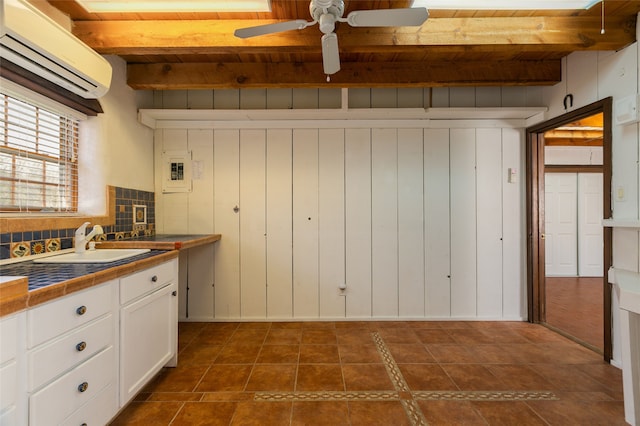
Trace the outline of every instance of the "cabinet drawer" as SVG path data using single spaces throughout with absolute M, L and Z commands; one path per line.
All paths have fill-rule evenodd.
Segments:
M 28 353 L 28 369 L 29 373 L 28 390 L 32 391 L 43 384 L 84 361 L 106 347 L 114 344 L 114 323 L 113 315 L 108 315 L 78 329 L 67 335 Z
M 99 426 L 108 424 L 109 420 L 118 412 L 117 395 L 117 389 L 114 383 L 107 386 L 107 387 L 100 391 L 98 395 L 89 401 L 78 410 L 62 422 L 62 425 L 75 426 L 86 424 L 88 426 Z
M 0 368 L 0 412 L 9 407 L 16 404 L 17 391 L 18 387 L 17 376 L 17 366 L 15 360 Z
M 100 391 L 113 382 L 116 364 L 114 347 L 111 346 L 42 389 L 29 397 L 29 412 L 30 426 L 59 424 L 66 418 L 100 393 Z M 86 383 L 86 389 L 82 391 L 82 385 Z
M 120 279 L 120 302 L 124 304 L 141 296 L 152 292 L 157 289 L 162 287 L 176 280 L 177 260 L 170 261 L 130 275 Z
M 16 406 L 12 406 L 11 408 L 6 411 L 2 412 L 0 415 L 0 425 L 4 426 L 8 426 L 17 425 L 21 423 L 16 419 L 18 418 L 17 414 L 17 410 L 18 411 Z
M 81 326 L 99 317 L 112 310 L 113 304 L 113 298 L 114 280 L 109 283 L 97 286 L 85 291 L 79 292 L 32 309 L 27 312 L 28 347 L 31 348 L 52 338 L 68 331 L 76 327 Z
M 0 321 L 0 342 L 3 342 L 0 346 L 0 365 L 11 359 L 16 358 L 16 346 L 18 342 L 17 337 L 17 319 L 14 315 L 10 317 L 4 318 Z

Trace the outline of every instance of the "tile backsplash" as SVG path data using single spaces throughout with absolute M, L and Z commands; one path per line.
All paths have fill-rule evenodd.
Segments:
M 121 240 L 153 235 L 155 231 L 155 194 L 152 192 L 116 187 L 115 192 L 115 225 L 103 226 L 104 235 L 100 236 L 99 240 Z M 0 234 L 0 260 L 16 257 L 20 257 L 65 249 L 73 247 L 74 228 L 67 229 L 57 229 L 23 232 L 4 232 Z M 89 232 L 94 224 L 93 222 L 86 231 Z M 134 205 L 137 215 L 134 222 Z

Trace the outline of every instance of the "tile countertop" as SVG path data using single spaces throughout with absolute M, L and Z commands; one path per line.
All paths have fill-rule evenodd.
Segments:
M 134 257 L 113 262 L 100 264 L 37 264 L 31 261 L 27 261 L 0 266 L 0 317 L 10 314 L 101 283 L 151 267 L 177 257 L 180 249 L 185 249 L 215 242 L 221 238 L 219 234 L 207 235 L 159 235 L 131 240 L 102 242 L 99 247 L 106 248 L 148 248 L 152 251 Z

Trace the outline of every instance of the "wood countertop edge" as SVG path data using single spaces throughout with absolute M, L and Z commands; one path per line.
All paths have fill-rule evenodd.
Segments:
M 210 235 L 189 239 L 187 235 L 184 241 L 149 241 L 132 239 L 130 240 L 108 241 L 99 242 L 97 245 L 98 248 L 144 248 L 162 250 L 175 250 L 186 249 L 216 242 L 221 239 L 221 234 L 212 234 Z
M 19 277 L 15 280 L 9 281 L 13 286 L 16 282 L 24 286 L 24 291 L 17 293 L 13 293 L 7 297 L 3 296 L 0 300 L 0 317 L 15 313 L 81 290 L 157 265 L 178 257 L 179 253 L 177 250 L 172 250 L 157 255 L 125 264 L 112 267 L 98 272 L 85 275 L 68 280 L 63 281 L 30 291 L 28 291 L 28 277 Z

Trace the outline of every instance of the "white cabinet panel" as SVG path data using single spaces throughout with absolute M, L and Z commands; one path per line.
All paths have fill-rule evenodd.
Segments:
M 477 148 L 476 152 L 477 206 L 477 236 L 476 240 L 477 248 L 477 316 L 497 318 L 502 316 L 502 293 L 503 289 L 502 272 L 502 180 L 506 178 L 506 173 L 502 174 L 502 134 L 500 129 L 477 129 L 476 134 L 476 140 Z
M 266 155 L 266 130 L 240 130 L 240 278 L 241 300 L 241 317 L 246 318 L 264 318 L 266 314 L 266 254 L 265 239 L 266 227 L 265 221 L 266 209 L 265 191 L 266 179 L 265 163 Z
M 577 276 L 577 173 L 545 173 L 545 221 L 544 225 L 545 243 L 545 267 L 547 276 Z
M 397 215 L 398 185 L 398 166 L 397 129 L 372 129 L 371 173 L 372 191 L 372 208 L 371 213 L 372 227 L 372 311 L 374 316 L 383 317 L 393 317 L 398 315 L 398 219 Z
M 347 286 L 346 307 L 347 317 L 371 317 L 371 145 L 369 129 L 346 129 L 345 134 L 345 200 L 346 236 L 345 240 L 346 254 L 346 280 Z
M 318 269 L 318 129 L 294 129 L 293 134 L 293 296 L 294 318 L 317 318 L 319 314 Z
M 451 129 L 450 153 L 451 221 L 451 317 L 476 317 L 476 302 L 477 296 L 476 279 L 476 196 L 475 161 L 476 150 L 475 135 L 475 129 Z
M 267 131 L 266 184 L 266 219 L 267 237 L 266 244 L 267 316 L 277 318 L 289 318 L 293 316 L 292 285 L 292 141 L 292 129 L 271 129 Z
M 450 176 L 449 129 L 424 129 L 424 198 L 425 278 L 425 308 L 427 317 L 448 317 L 451 313 L 451 291 L 450 268 L 451 264 L 450 247 Z
M 424 242 L 424 220 L 423 209 L 424 205 L 423 146 L 423 129 L 398 129 L 398 282 L 399 316 L 414 317 L 421 317 L 425 315 Z
M 319 129 L 319 213 L 319 302 L 320 316 L 333 318 L 344 317 L 345 313 L 345 296 L 340 295 L 338 286 L 345 282 L 345 228 L 344 219 L 345 215 L 344 198 L 344 129 Z
M 503 270 L 503 316 L 508 319 L 525 319 L 527 314 L 526 297 L 526 278 L 524 273 L 525 269 L 526 238 L 524 218 L 524 175 L 524 162 L 522 152 L 522 130 L 512 129 L 502 129 L 502 175 L 504 180 L 509 168 L 516 168 L 518 177 L 517 182 L 503 183 L 502 199 L 503 235 L 503 260 L 502 264 Z
M 578 262 L 579 268 L 578 272 L 579 276 L 589 276 L 598 277 L 603 276 L 603 229 L 602 225 L 603 199 L 603 177 L 602 173 L 578 173 Z
M 215 318 L 240 318 L 240 309 L 239 230 L 239 196 L 239 130 L 215 130 L 214 135 L 214 204 L 215 232 L 224 236 L 215 246 Z
M 18 398 L 24 395 L 18 395 L 17 391 L 19 384 L 18 385 L 19 376 L 17 362 L 16 360 L 12 360 L 1 367 L 0 368 L 0 413 L 10 407 L 15 407 L 17 403 Z M 4 425 L 9 423 L 0 423 Z
M 121 308 L 120 329 L 120 403 L 122 407 L 176 354 L 177 344 L 177 317 L 175 311 L 175 297 L 172 293 L 177 288 L 173 283 L 160 289 L 151 294 Z M 115 370 L 111 369 L 109 375 Z

